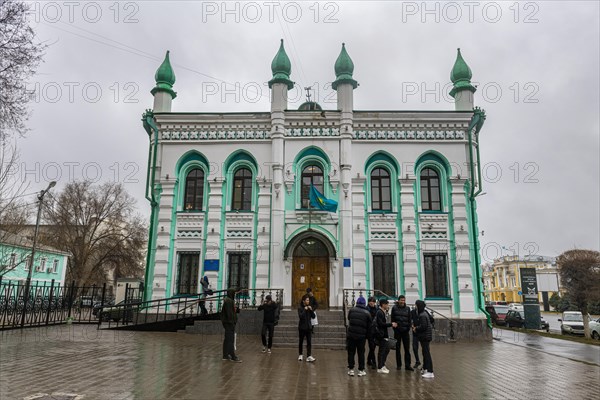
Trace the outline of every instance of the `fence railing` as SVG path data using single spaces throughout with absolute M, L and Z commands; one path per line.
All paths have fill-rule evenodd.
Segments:
M 9 329 L 67 323 L 96 323 L 95 313 L 99 307 L 113 300 L 107 293 L 106 285 L 77 286 L 75 282 L 67 285 L 61 285 L 54 280 L 45 282 L 34 281 L 30 283 L 28 296 L 26 295 L 27 287 L 26 282 L 3 280 L 0 276 L 0 329 Z
M 210 319 L 221 311 L 221 307 L 227 294 L 227 290 L 214 291 L 211 295 L 196 294 L 146 301 L 132 301 L 102 309 L 99 313 L 98 328 L 114 329 L 118 328 L 135 329 L 142 325 L 167 323 L 204 318 Z M 274 301 L 279 303 L 283 302 L 283 289 L 238 289 L 235 294 L 235 305 L 238 310 L 254 309 L 264 302 L 267 295 L 271 295 Z

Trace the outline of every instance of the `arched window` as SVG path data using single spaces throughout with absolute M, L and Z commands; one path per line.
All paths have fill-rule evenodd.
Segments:
M 304 168 L 302 172 L 301 180 L 301 208 L 309 208 L 310 198 L 310 188 L 313 184 L 317 190 L 324 195 L 324 179 L 323 170 L 319 166 L 311 165 Z
M 438 173 L 434 170 L 430 168 L 424 168 L 421 172 L 420 178 L 421 200 L 421 206 L 423 211 L 441 211 L 440 188 L 440 183 Z
M 203 202 L 204 178 L 204 170 L 197 168 L 190 171 L 187 176 L 185 186 L 185 199 L 184 210 L 202 211 Z
M 252 202 L 252 172 L 246 168 L 240 168 L 234 173 L 233 187 L 232 210 L 245 211 L 250 211 Z
M 383 168 L 375 168 L 371 174 L 371 196 L 372 210 L 387 211 L 391 211 L 391 197 L 390 176 L 388 171 Z

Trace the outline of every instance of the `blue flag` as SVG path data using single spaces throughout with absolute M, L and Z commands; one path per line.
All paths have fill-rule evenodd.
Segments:
M 335 200 L 328 199 L 325 197 L 318 191 L 314 185 L 311 185 L 309 198 L 311 207 L 330 212 L 337 212 L 337 208 L 338 204 Z

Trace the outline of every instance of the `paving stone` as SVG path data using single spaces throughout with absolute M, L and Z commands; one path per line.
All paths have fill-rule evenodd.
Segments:
M 0 332 L 0 400 L 33 399 L 38 395 L 40 399 L 80 400 L 181 399 L 389 399 L 585 399 L 600 398 L 600 367 L 502 341 L 442 344 L 431 344 L 436 378 L 432 380 L 422 379 L 418 373 L 396 370 L 394 352 L 388 358 L 389 375 L 380 375 L 368 369 L 366 377 L 349 377 L 346 372 L 346 351 L 315 349 L 312 354 L 318 359 L 315 363 L 298 362 L 295 348 L 275 348 L 270 355 L 261 352 L 260 338 L 255 335 L 238 337 L 238 353 L 244 362 L 238 364 L 221 360 L 222 335 L 189 335 L 173 333 L 98 331 L 94 327 L 81 325 L 59 326 Z

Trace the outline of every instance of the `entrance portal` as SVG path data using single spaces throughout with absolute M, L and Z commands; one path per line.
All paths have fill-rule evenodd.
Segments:
M 329 253 L 326 247 L 320 240 L 313 237 L 308 237 L 300 242 L 294 250 L 293 257 L 292 290 L 292 305 L 297 308 L 307 288 L 311 288 L 320 308 L 326 310 L 329 306 Z

